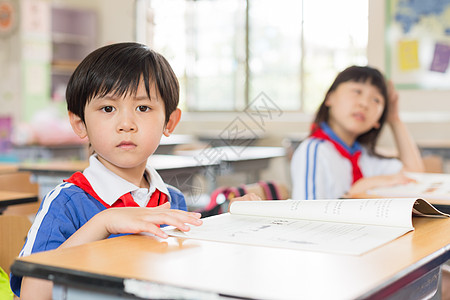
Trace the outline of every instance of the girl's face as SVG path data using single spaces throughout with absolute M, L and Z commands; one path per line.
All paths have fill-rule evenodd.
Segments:
M 385 105 L 385 100 L 378 88 L 370 83 L 370 81 L 362 82 L 347 81 L 342 83 L 332 92 L 328 96 L 324 104 L 329 107 L 329 113 L 328 124 L 341 139 L 350 146 L 354 143 L 358 136 L 369 131 L 373 128 L 380 128 L 379 120 L 382 115 Z

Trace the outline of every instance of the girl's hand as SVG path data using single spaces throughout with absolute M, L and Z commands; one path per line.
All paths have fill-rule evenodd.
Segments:
M 343 197 L 353 198 L 364 197 L 368 190 L 380 187 L 384 187 L 397 185 L 401 185 L 410 183 L 415 182 L 415 180 L 406 176 L 404 172 L 400 172 L 395 174 L 389 175 L 385 175 L 370 177 L 362 178 L 353 184 L 349 191 Z
M 148 232 L 162 238 L 167 238 L 168 236 L 164 231 L 159 228 L 159 225 L 165 224 L 174 226 L 183 231 L 188 231 L 191 229 L 187 224 L 198 226 L 202 224 L 202 221 L 200 220 L 201 214 L 194 212 L 187 212 L 179 210 L 170 209 L 170 203 L 166 203 L 160 206 L 152 208 L 129 207 L 119 208 L 111 208 L 101 212 L 102 216 L 99 216 L 103 221 L 105 228 L 109 234 L 132 233 Z
M 406 176 L 404 172 L 400 172 L 400 173 L 384 176 L 388 178 L 386 178 L 386 182 L 380 186 L 389 186 L 402 185 L 410 183 L 416 182 L 416 180 L 407 176 Z
M 236 201 L 258 201 L 262 200 L 259 196 L 253 193 L 249 193 L 241 197 L 232 198 L 229 202 L 228 210 L 228 212 L 230 208 L 232 203 Z
M 387 119 L 386 119 L 388 123 L 392 123 L 399 120 L 400 119 L 399 114 L 399 97 L 398 93 L 395 89 L 393 82 L 391 80 L 387 81 L 387 89 L 388 97 L 386 105 L 388 105 L 388 112 Z

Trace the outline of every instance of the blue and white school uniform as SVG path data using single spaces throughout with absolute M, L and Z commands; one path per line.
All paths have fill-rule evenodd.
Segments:
M 61 183 L 45 196 L 30 230 L 25 244 L 19 256 L 26 256 L 34 253 L 58 248 L 66 240 L 96 214 L 110 207 L 133 206 L 148 207 L 151 201 L 155 200 L 153 206 L 169 201 L 172 209 L 187 210 L 185 199 L 182 193 L 178 190 L 165 184 L 160 176 L 151 166 L 147 165 L 146 176 L 150 177 L 150 189 L 140 188 L 122 178 L 109 170 L 93 155 L 89 158 L 90 165 L 83 173 L 77 172 L 66 182 Z M 22 277 L 11 275 L 11 288 L 15 294 L 19 296 Z
M 325 139 L 312 136 L 301 143 L 294 153 L 291 163 L 292 193 L 292 199 L 334 199 L 339 198 L 349 191 L 354 181 L 354 167 L 350 159 L 342 155 L 335 145 L 339 145 L 344 149 L 351 154 L 356 151 L 360 151 L 357 163 L 363 177 L 368 177 L 393 174 L 400 172 L 403 166 L 400 160 L 393 158 L 382 158 L 375 156 L 369 154 L 366 148 L 362 147 L 357 143 L 350 148 L 335 134 L 327 124 L 323 123 L 320 127 L 329 139 Z

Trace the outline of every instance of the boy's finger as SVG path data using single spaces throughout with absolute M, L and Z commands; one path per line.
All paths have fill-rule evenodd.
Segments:
M 156 208 L 169 209 L 171 207 L 170 202 L 167 202 L 163 204 L 156 207 Z

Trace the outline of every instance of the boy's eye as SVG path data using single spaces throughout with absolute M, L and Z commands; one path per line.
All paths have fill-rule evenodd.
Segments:
M 137 111 L 144 112 L 146 112 L 150 110 L 150 109 L 149 107 L 144 105 L 141 105 L 137 107 Z
M 106 106 L 102 108 L 103 111 L 109 113 L 114 111 L 115 110 L 114 107 L 110 106 Z

